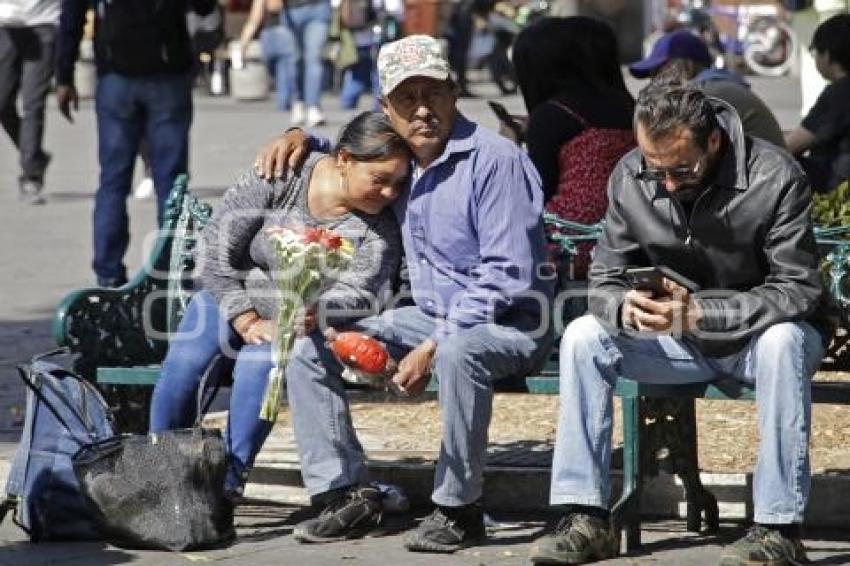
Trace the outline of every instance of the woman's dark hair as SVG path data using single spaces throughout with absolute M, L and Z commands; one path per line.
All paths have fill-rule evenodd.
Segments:
M 638 94 L 635 110 L 635 126 L 642 125 L 648 137 L 654 140 L 671 133 L 683 126 L 690 130 L 698 146 L 703 150 L 707 149 L 709 136 L 719 127 L 716 114 L 709 100 L 697 86 L 682 82 L 653 81 Z
M 573 85 L 580 84 L 600 92 L 608 90 L 618 90 L 628 94 L 620 68 L 618 43 L 615 34 L 608 24 L 588 17 L 578 16 L 563 18 L 546 18 L 524 29 L 517 38 L 513 50 L 513 61 L 520 89 L 529 114 L 539 105 Z
M 810 47 L 821 53 L 828 53 L 831 60 L 841 65 L 846 72 L 850 72 L 850 14 L 837 14 L 824 22 L 816 28 Z
M 408 155 L 410 151 L 405 141 L 393 128 L 389 120 L 383 113 L 366 111 L 356 116 L 341 129 L 337 142 L 333 150 L 335 156 L 339 151 L 344 150 L 356 161 L 371 161 L 384 159 L 396 155 Z

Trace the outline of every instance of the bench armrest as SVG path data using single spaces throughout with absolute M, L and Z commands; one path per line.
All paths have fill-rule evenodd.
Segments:
M 116 289 L 93 288 L 79 289 L 68 294 L 59 304 L 52 323 L 52 334 L 58 345 L 67 347 L 74 353 L 79 354 L 77 368 L 84 376 L 94 379 L 97 366 L 126 366 L 160 362 L 164 356 L 166 345 L 164 340 L 158 339 L 157 334 L 162 328 L 164 301 L 156 298 L 165 296 L 167 281 L 155 278 L 141 270 L 128 284 Z

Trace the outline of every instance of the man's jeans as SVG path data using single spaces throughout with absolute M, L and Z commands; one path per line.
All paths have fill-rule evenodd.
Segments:
M 259 38 L 262 54 L 265 62 L 275 80 L 275 90 L 276 106 L 278 110 L 284 111 L 290 109 L 293 85 L 296 75 L 296 55 L 297 51 L 294 34 L 289 27 L 282 25 L 272 26 L 262 30 Z
M 42 148 L 45 118 L 45 103 L 53 72 L 56 27 L 51 24 L 31 27 L 0 27 L 0 122 L 12 141 L 19 149 L 21 171 L 24 177 L 42 181 L 48 159 Z M 23 114 L 19 116 L 17 108 L 17 96 L 20 91 Z
M 331 13 L 330 3 L 325 0 L 321 0 L 310 4 L 289 8 L 284 7 L 281 13 L 281 22 L 292 30 L 295 36 L 298 50 L 296 57 L 299 63 L 297 67 L 297 78 L 293 76 L 292 101 L 304 101 L 308 107 L 319 107 L 323 78 L 323 72 L 322 51 L 327 40 Z
M 158 204 L 158 213 L 161 220 L 165 201 L 177 176 L 187 171 L 189 131 L 192 120 L 191 78 L 189 74 L 166 74 L 143 77 L 126 77 L 114 72 L 98 76 L 96 103 L 100 173 L 100 183 L 96 195 L 94 213 L 94 252 L 93 269 L 100 280 L 121 279 L 126 276 L 123 260 L 129 241 L 128 219 L 126 200 L 131 189 L 133 170 L 142 137 L 146 140 Z
M 612 394 L 618 374 L 640 381 L 665 384 L 705 382 L 727 375 L 755 386 L 760 442 L 754 476 L 753 496 L 755 521 L 768 524 L 801 523 L 811 484 L 808 449 L 811 410 L 810 381 L 824 353 L 821 336 L 806 322 L 776 324 L 754 338 L 739 353 L 723 358 L 706 358 L 688 342 L 669 337 L 637 338 L 610 334 L 595 317 L 585 316 L 573 321 L 566 330 L 560 345 L 560 408 L 552 475 L 550 501 L 552 505 L 575 504 L 607 507 L 610 494 L 610 463 L 612 416 Z
M 458 506 L 474 502 L 481 497 L 488 429 L 491 416 L 494 381 L 508 376 L 525 375 L 542 366 L 549 354 L 552 338 L 548 332 L 537 338 L 515 328 L 492 325 L 482 325 L 463 330 L 441 341 L 437 349 L 432 368 L 438 381 L 442 431 L 442 441 L 435 477 L 432 499 L 437 505 Z M 296 341 L 286 373 L 288 394 L 304 483 L 311 495 L 366 481 L 365 455 L 352 425 L 348 403 L 340 374 L 342 368 L 324 344 L 324 338 L 317 332 Z M 358 323 L 357 327 L 385 343 L 392 356 L 397 360 L 433 334 L 436 322 L 416 306 L 391 310 Z
M 225 440 L 229 463 L 225 486 L 228 490 L 241 493 L 248 472 L 271 429 L 271 423 L 261 420 L 259 416 L 269 372 L 272 366 L 270 345 L 245 345 L 219 313 L 218 305 L 207 291 L 199 291 L 191 300 L 176 333 L 170 340 L 168 352 L 163 364 L 160 378 L 154 389 L 150 415 L 150 431 L 157 432 L 191 426 L 196 417 L 197 393 L 202 377 L 208 372 L 213 372 L 212 379 L 217 379 L 222 373 L 232 371 L 233 385 Z
M 372 55 L 372 47 L 358 47 L 358 59 L 356 63 L 346 69 L 343 74 L 342 85 L 340 95 L 340 103 L 343 109 L 356 109 L 360 94 L 371 93 L 375 96 L 369 108 L 375 107 L 380 96 L 379 81 L 376 67 Z

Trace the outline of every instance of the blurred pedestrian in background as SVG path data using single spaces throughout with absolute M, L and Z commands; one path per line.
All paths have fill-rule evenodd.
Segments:
M 30 204 L 43 204 L 45 200 L 43 194 L 44 176 L 51 157 L 42 147 L 45 117 L 45 102 L 53 73 L 54 48 L 60 9 L 60 0 L 0 0 L 0 123 L 19 152 L 20 174 L 18 178 L 19 194 L 21 200 Z M 22 115 L 18 113 L 17 102 L 19 93 L 22 101 Z
M 353 54 L 357 53 L 355 61 L 343 69 L 340 105 L 347 110 L 356 108 L 361 94 L 372 93 L 374 98 L 372 105 L 377 106 L 380 95 L 380 89 L 375 61 L 380 44 L 398 39 L 400 31 L 400 23 L 403 19 L 404 5 L 402 0 L 339 0 L 340 38 L 341 45 L 349 42 Z
M 283 0 L 253 0 L 248 17 L 241 31 L 239 41 L 243 60 L 249 45 L 256 35 L 258 30 L 262 56 L 274 80 L 276 106 L 278 110 L 288 111 L 292 108 L 294 84 L 297 75 L 296 42 L 293 30 L 282 21 Z M 302 107 L 299 123 L 304 120 Z
M 95 199 L 94 218 L 94 253 L 93 266 L 99 286 L 116 288 L 127 281 L 123 258 L 129 243 L 128 217 L 126 200 L 130 192 L 134 165 L 142 140 L 147 140 L 160 220 L 163 212 L 165 201 L 176 177 L 187 171 L 190 126 L 192 121 L 192 84 L 193 53 L 186 25 L 186 14 L 189 7 L 203 16 L 214 10 L 215 0 L 174 0 L 152 3 L 145 0 L 125 0 L 121 2 L 101 2 L 97 4 L 94 35 L 95 59 L 98 75 L 95 103 L 97 122 L 100 180 Z M 92 3 L 88 0 L 62 0 L 56 59 L 57 99 L 61 113 L 72 123 L 72 112 L 77 110 L 78 98 L 73 79 L 86 13 Z
M 618 45 L 613 30 L 603 22 L 585 17 L 546 18 L 524 29 L 516 40 L 513 55 L 520 91 L 529 113 L 526 139 L 530 158 L 541 175 L 546 210 L 566 220 L 589 224 L 599 222 L 607 207 L 606 187 L 609 175 L 620 158 L 635 146 L 632 124 L 634 100 L 626 88 L 618 60 Z M 570 270 L 559 270 L 569 279 L 584 279 L 590 258 L 590 244 L 582 244 Z
M 822 192 L 831 191 L 850 176 L 850 75 L 850 14 L 838 14 L 824 22 L 816 29 L 810 48 L 813 54 L 818 72 L 830 83 L 819 96 L 816 102 L 797 128 L 787 134 L 786 139 L 789 150 L 798 157 L 815 189 Z
M 738 75 L 728 70 L 713 67 L 713 59 L 707 46 L 703 40 L 688 30 L 677 30 L 661 36 L 655 43 L 649 56 L 630 65 L 629 70 L 635 78 L 649 78 L 663 73 L 668 79 L 674 82 L 681 80 L 692 81 L 707 95 L 727 102 L 736 110 L 741 119 L 745 134 L 763 139 L 781 147 L 786 147 L 782 131 L 774 115 L 764 102 L 751 90 L 749 84 Z

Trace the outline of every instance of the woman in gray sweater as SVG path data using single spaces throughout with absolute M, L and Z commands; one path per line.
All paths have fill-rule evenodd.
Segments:
M 203 233 L 204 246 L 200 252 L 203 289 L 194 295 L 171 343 L 151 402 L 151 433 L 188 426 L 195 420 L 195 399 L 202 376 L 209 371 L 233 371 L 233 384 L 226 439 L 229 461 L 225 490 L 232 497 L 241 493 L 250 466 L 271 429 L 271 423 L 258 419 L 271 364 L 271 349 L 278 292 L 271 275 L 275 270 L 275 253 L 266 236 L 266 229 L 281 226 L 310 226 L 333 230 L 351 241 L 355 250 L 352 262 L 300 321 L 305 333 L 314 329 L 317 314 L 323 325 L 338 325 L 374 313 L 389 295 L 390 283 L 398 269 L 401 252 L 400 232 L 392 212 L 387 207 L 398 195 L 409 173 L 410 151 L 382 114 L 366 112 L 355 117 L 342 131 L 332 155 L 312 154 L 300 171 L 274 183 L 262 180 L 251 171 L 226 193 Z

